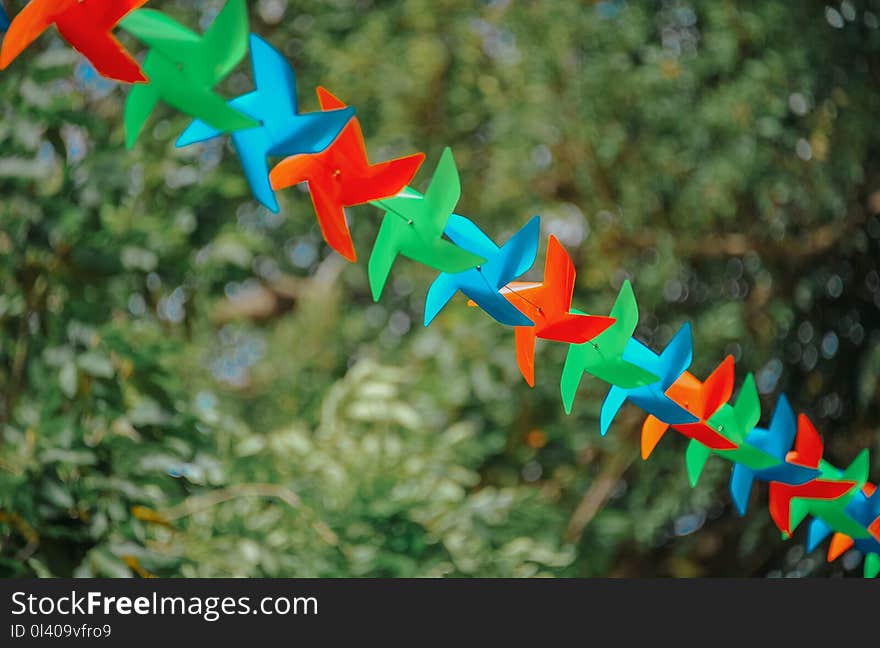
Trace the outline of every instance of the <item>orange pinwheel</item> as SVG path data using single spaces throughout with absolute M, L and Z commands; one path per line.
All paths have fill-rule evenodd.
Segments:
M 138 64 L 111 32 L 114 27 L 129 13 L 145 4 L 148 0 L 32 0 L 13 19 L 5 36 L 0 51 L 0 69 L 4 69 L 51 25 L 55 24 L 62 37 L 75 49 L 85 56 L 101 76 L 127 83 L 147 82 L 147 78 Z
M 270 184 L 275 191 L 306 181 L 324 238 L 331 247 L 351 262 L 356 262 L 356 255 L 344 212 L 344 207 L 363 204 L 397 195 L 412 180 L 425 158 L 423 152 L 373 165 L 369 163 L 361 128 L 357 119 L 353 118 L 329 147 L 317 154 L 305 154 L 288 157 L 275 166 L 270 173 Z M 347 106 L 324 88 L 318 87 L 317 92 L 322 111 L 339 109 Z
M 728 356 L 702 384 L 691 372 L 685 372 L 666 390 L 666 395 L 677 404 L 700 419 L 696 423 L 676 424 L 671 427 L 688 438 L 694 439 L 713 450 L 733 450 L 738 446 L 708 425 L 708 420 L 730 399 L 734 385 L 734 360 L 732 356 Z M 642 426 L 642 455 L 644 459 L 648 458 L 659 441 L 670 426 L 650 414 Z
M 544 282 L 538 285 L 515 283 L 509 284 L 503 291 L 504 296 L 533 322 L 533 326 L 516 326 L 515 333 L 518 365 L 524 378 L 530 386 L 534 387 L 534 355 L 536 338 L 576 344 L 582 344 L 597 336 L 615 322 L 615 318 L 587 315 L 570 311 L 576 273 L 571 259 L 556 237 L 550 235 L 544 271 Z

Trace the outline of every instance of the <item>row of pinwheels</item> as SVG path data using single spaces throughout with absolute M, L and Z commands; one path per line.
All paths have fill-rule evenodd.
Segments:
M 500 248 L 469 219 L 454 213 L 460 196 L 459 175 L 450 149 L 444 150 L 424 195 L 409 187 L 424 159 L 423 153 L 370 165 L 355 111 L 321 87 L 317 89 L 321 111 L 299 113 L 294 70 L 279 52 L 249 30 L 245 0 L 229 0 L 203 35 L 198 35 L 160 12 L 140 8 L 147 0 L 33 0 L 10 23 L 0 51 L 0 68 L 4 68 L 51 24 L 106 77 L 133 84 L 125 105 L 126 145 L 131 147 L 159 100 L 194 118 L 176 143 L 185 146 L 229 133 L 255 199 L 277 213 L 275 191 L 306 182 L 322 232 L 329 245 L 352 263 L 357 259 L 343 208 L 370 202 L 385 212 L 367 267 L 373 299 L 379 299 L 397 256 L 402 255 L 441 272 L 427 292 L 424 323 L 426 327 L 459 290 L 496 321 L 515 328 L 517 362 L 526 381 L 534 386 L 534 353 L 537 338 L 569 344 L 561 381 L 563 405 L 569 414 L 584 372 L 611 384 L 601 409 L 600 428 L 605 435 L 619 409 L 628 400 L 648 413 L 642 429 L 642 455 L 647 458 L 669 427 L 690 439 L 686 454 L 687 473 L 693 486 L 711 454 L 733 462 L 730 491 L 739 513 L 745 514 L 754 480 L 768 481 L 770 515 L 786 537 L 809 516 L 808 545 L 810 551 L 831 534 L 829 561 L 854 546 L 866 555 L 864 573 L 871 578 L 880 572 L 880 492 L 867 480 L 870 466 L 866 449 L 844 471 L 823 460 L 823 443 L 806 415 L 796 416 L 784 395 L 780 396 L 767 428 L 758 427 L 762 412 L 754 378 L 748 374 L 734 403 L 734 359 L 728 356 L 703 383 L 688 371 L 693 355 L 690 325 L 684 325 L 659 355 L 633 337 L 639 314 L 631 284 L 625 282 L 608 317 L 589 315 L 571 307 L 576 269 L 558 239 L 550 235 L 542 283 L 515 282 L 535 263 L 540 237 L 539 217 L 534 217 Z M 249 50 L 256 89 L 228 102 L 212 88 L 232 71 Z M 118 25 L 150 47 L 141 67 L 110 31 Z M 270 172 L 269 157 L 283 158 Z

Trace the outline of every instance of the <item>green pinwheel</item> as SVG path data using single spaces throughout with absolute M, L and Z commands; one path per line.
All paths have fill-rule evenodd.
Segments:
M 213 87 L 229 74 L 248 52 L 248 20 L 245 0 L 229 0 L 203 35 L 199 35 L 158 11 L 143 9 L 132 12 L 119 25 L 151 48 L 143 63 L 143 69 L 150 83 L 133 86 L 127 98 L 124 113 L 127 148 L 132 147 L 152 111 L 160 100 L 221 132 L 230 132 L 259 126 L 258 122 L 230 106 L 224 98 L 213 91 Z
M 626 280 L 621 287 L 609 316 L 616 319 L 615 323 L 593 339 L 583 344 L 573 344 L 569 347 L 561 379 L 561 390 L 563 403 L 566 413 L 570 414 L 583 373 L 588 373 L 608 383 L 627 389 L 635 388 L 653 383 L 659 380 L 658 376 L 634 364 L 623 359 L 624 350 L 638 323 L 638 308 L 630 281 Z
M 369 282 L 374 300 L 378 301 L 397 256 L 402 255 L 442 272 L 457 273 L 473 268 L 487 260 L 463 249 L 443 238 L 443 233 L 460 197 L 460 180 L 451 150 L 447 147 L 442 154 L 429 187 L 424 195 L 407 188 L 396 197 L 370 202 L 386 211 L 368 263 Z

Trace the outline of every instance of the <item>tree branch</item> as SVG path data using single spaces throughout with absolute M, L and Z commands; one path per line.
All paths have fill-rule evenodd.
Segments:
M 224 502 L 244 497 L 277 498 L 292 508 L 305 513 L 312 518 L 311 526 L 323 541 L 332 546 L 338 545 L 339 541 L 335 533 L 322 521 L 316 518 L 313 511 L 304 505 L 300 497 L 293 491 L 278 485 L 265 483 L 236 485 L 189 497 L 176 505 L 159 511 L 161 518 L 167 521 L 171 521 L 192 515 L 199 512 L 204 511 Z

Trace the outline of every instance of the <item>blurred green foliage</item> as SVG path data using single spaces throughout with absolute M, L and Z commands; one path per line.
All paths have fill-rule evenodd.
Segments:
M 784 543 L 768 518 L 765 489 L 757 488 L 748 517 L 737 518 L 726 491 L 727 466 L 713 458 L 697 490 L 687 488 L 681 439 L 665 439 L 649 463 L 638 460 L 639 411 L 626 409 L 605 440 L 598 436 L 597 414 L 605 388 L 587 379 L 572 417 L 564 417 L 557 389 L 564 346 L 539 342 L 534 391 L 517 374 L 511 333 L 455 299 L 428 330 L 419 324 L 430 271 L 400 260 L 380 305 L 370 301 L 365 266 L 380 214 L 369 206 L 348 210 L 361 263 L 349 266 L 323 244 L 306 194 L 293 188 L 281 195 L 282 214 L 272 216 L 250 200 L 234 154 L 223 140 L 176 151 L 172 144 L 187 118 L 160 107 L 133 152 L 124 151 L 121 112 L 126 90 L 98 79 L 55 35 L 43 37 L 0 77 L 4 105 L 0 136 L 0 574 L 52 576 L 382 576 L 807 575 L 857 572 L 854 554 L 829 567 L 818 555 L 803 556 L 802 533 Z M 357 108 L 374 160 L 424 149 L 431 169 L 444 145 L 453 146 L 464 184 L 460 210 L 501 241 L 537 212 L 571 252 L 579 269 L 575 306 L 605 314 L 624 278 L 632 278 L 642 313 L 637 337 L 659 348 L 685 319 L 695 323 L 695 374 L 703 376 L 730 352 L 741 372 L 756 371 L 767 416 L 782 389 L 823 431 L 830 460 L 842 465 L 878 442 L 880 171 L 880 0 L 804 4 L 724 0 L 541 2 L 437 0 L 261 0 L 251 3 L 252 27 L 287 54 L 297 68 L 302 106 L 318 109 L 312 89 L 320 83 Z M 170 0 L 149 3 L 188 24 L 206 26 L 221 2 Z M 245 61 L 220 89 L 230 97 L 250 88 Z

